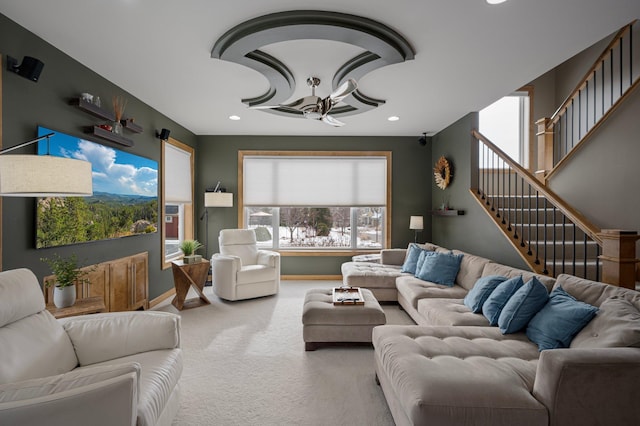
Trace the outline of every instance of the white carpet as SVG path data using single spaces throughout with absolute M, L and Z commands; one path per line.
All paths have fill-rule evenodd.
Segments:
M 329 288 L 341 284 L 334 281 L 282 281 L 279 295 L 245 301 L 225 302 L 215 296 L 211 287 L 205 287 L 205 293 L 213 304 L 179 312 L 182 318 L 182 345 L 184 357 L 184 370 L 180 382 L 182 404 L 173 425 L 394 425 L 381 389 L 375 382 L 373 349 L 369 347 L 328 347 L 308 352 L 304 350 L 301 318 L 304 295 L 309 288 Z M 407 314 L 395 305 L 383 305 L 388 324 L 414 324 Z M 178 313 L 167 301 L 155 309 Z

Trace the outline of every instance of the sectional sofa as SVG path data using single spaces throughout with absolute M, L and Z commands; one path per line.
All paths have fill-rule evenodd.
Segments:
M 640 421 L 640 292 L 562 274 L 556 279 L 503 265 L 474 255 L 425 243 L 421 249 L 442 253 L 462 255 L 454 286 L 442 285 L 416 278 L 414 274 L 401 272 L 407 250 L 397 249 L 381 253 L 380 264 L 351 262 L 343 265 L 344 284 L 366 287 L 390 301 L 396 299 L 417 324 L 413 326 L 384 325 L 374 328 L 372 339 L 374 347 L 377 378 L 397 425 L 638 425 Z M 554 300 L 561 296 L 595 312 L 595 316 L 569 341 L 568 347 L 541 350 L 540 342 L 531 340 L 535 330 L 533 324 L 544 322 L 546 309 L 557 309 L 564 305 L 547 302 L 520 331 L 504 334 L 500 327 L 491 325 L 484 312 L 473 312 L 464 300 L 478 282 L 485 282 L 497 276 L 529 283 L 535 277 Z M 548 326 L 552 332 L 565 332 L 563 319 L 553 319 Z M 393 279 L 395 288 L 388 285 Z

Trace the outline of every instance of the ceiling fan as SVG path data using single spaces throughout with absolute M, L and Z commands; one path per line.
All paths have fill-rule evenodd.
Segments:
M 357 84 L 355 80 L 349 79 L 342 84 L 333 92 L 329 96 L 322 98 L 315 95 L 315 89 L 320 85 L 320 79 L 316 77 L 311 77 L 307 79 L 307 85 L 312 88 L 312 96 L 306 96 L 288 104 L 273 105 L 269 106 L 260 105 L 249 107 L 253 109 L 278 109 L 301 113 L 308 119 L 319 120 L 327 124 L 337 127 L 343 126 L 345 123 L 338 120 L 329 114 L 332 108 L 357 89 Z

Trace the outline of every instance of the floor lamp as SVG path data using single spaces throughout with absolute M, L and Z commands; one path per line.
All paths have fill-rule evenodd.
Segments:
M 205 192 L 204 196 L 205 218 L 205 228 L 206 236 L 205 251 L 207 259 L 210 259 L 208 251 L 209 236 L 208 227 L 209 222 L 208 217 L 208 207 L 233 207 L 233 194 L 224 192 Z

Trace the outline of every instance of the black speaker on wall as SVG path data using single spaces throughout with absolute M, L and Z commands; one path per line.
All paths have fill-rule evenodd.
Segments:
M 18 67 L 16 59 L 9 56 L 7 56 L 7 70 L 14 72 L 32 81 L 37 82 L 42 71 L 44 66 L 43 62 L 35 58 L 28 56 L 24 57 L 22 62 Z
M 156 131 L 156 137 L 164 141 L 164 140 L 168 140 L 170 134 L 170 130 L 163 128 L 160 132 Z

